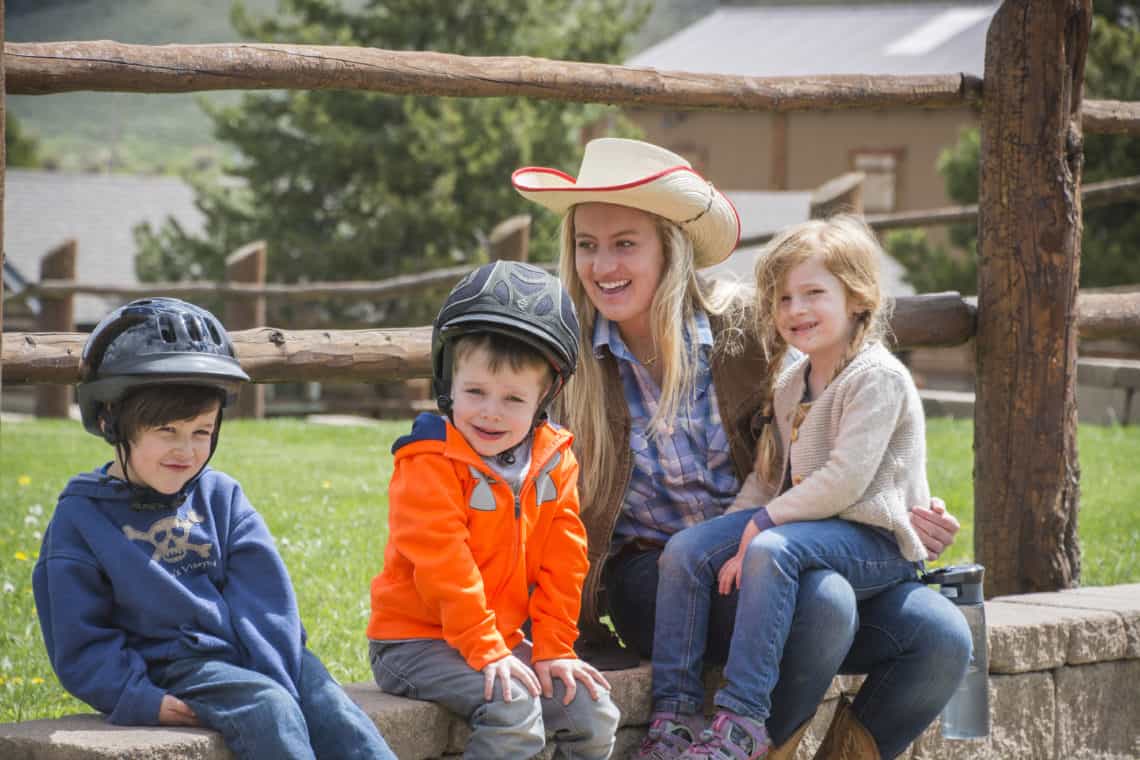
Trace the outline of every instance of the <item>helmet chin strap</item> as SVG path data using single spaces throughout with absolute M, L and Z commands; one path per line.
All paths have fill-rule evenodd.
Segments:
M 223 415 L 223 409 L 219 408 L 216 422 L 211 438 L 210 452 L 200 468 L 182 486 L 178 491 L 172 494 L 165 494 L 147 485 L 133 482 L 130 477 L 128 466 L 130 454 L 130 443 L 124 439 L 115 443 L 116 457 L 124 476 L 125 481 L 131 493 L 131 508 L 140 511 L 162 511 L 179 507 L 184 501 L 216 451 Z

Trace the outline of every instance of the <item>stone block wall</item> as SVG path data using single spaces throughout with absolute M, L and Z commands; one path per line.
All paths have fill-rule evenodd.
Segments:
M 1140 583 L 997 598 L 986 603 L 989 638 L 991 736 L 982 742 L 944 741 L 936 721 L 903 755 L 908 760 L 1053 760 L 1119 760 L 1140 758 Z M 228 760 L 232 758 L 216 733 L 202 729 L 110 727 L 101 716 L 91 714 L 0 725 L 0 758 L 7 760 L 83 760 L 134 758 L 150 760 Z M 375 721 L 401 760 L 429 760 L 460 755 L 469 729 L 438 706 L 383 694 L 372 683 L 348 684 L 345 689 Z M 650 671 L 647 662 L 635 669 L 607 673 L 624 716 L 614 757 L 625 758 L 634 750 L 646 731 L 650 708 Z M 859 678 L 840 677 L 831 685 L 796 760 L 808 760 L 824 734 L 839 693 L 857 689 Z M 709 672 L 710 687 L 719 675 Z

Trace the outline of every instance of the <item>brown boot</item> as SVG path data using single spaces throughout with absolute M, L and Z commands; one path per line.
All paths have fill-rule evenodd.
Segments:
M 806 731 L 814 717 L 814 712 L 813 715 L 808 717 L 783 744 L 772 749 L 767 756 L 767 760 L 793 760 L 797 750 Z
M 850 701 L 845 695 L 841 695 L 834 715 L 821 745 L 813 760 L 880 760 L 880 756 L 876 743 L 868 730 L 860 722 L 853 712 Z

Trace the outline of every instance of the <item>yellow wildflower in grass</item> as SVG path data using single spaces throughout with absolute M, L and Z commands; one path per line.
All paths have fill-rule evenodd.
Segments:
M 36 685 L 42 684 L 46 681 L 41 677 L 33 677 L 30 681 L 31 684 Z
M 321 485 L 323 489 L 330 489 L 332 484 L 330 480 L 325 480 L 323 481 L 322 481 Z
M 7 681 L 6 677 L 0 675 L 0 686 L 3 686 Z
M 22 551 L 17 551 L 14 555 L 15 559 L 22 561 L 27 561 L 28 557 L 26 553 Z
M 29 475 L 24 474 L 19 476 L 17 480 L 18 485 L 25 487 L 31 484 L 31 479 Z

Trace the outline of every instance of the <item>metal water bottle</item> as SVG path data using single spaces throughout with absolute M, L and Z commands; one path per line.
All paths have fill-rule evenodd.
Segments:
M 983 739 L 989 735 L 990 719 L 988 692 L 988 655 L 983 590 L 984 567 L 978 564 L 948 566 L 923 575 L 923 583 L 939 585 L 941 594 L 952 601 L 962 613 L 970 627 L 973 647 L 967 671 L 941 716 L 941 734 L 946 739 Z

